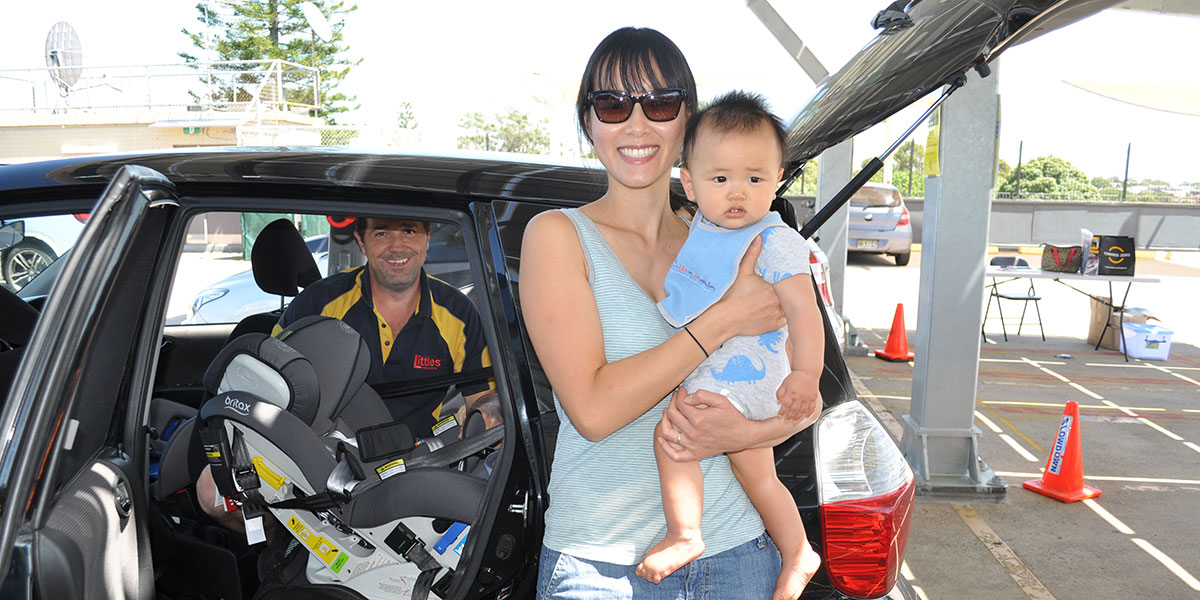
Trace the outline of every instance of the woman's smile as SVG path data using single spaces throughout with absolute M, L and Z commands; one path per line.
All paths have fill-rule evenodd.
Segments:
M 651 158 L 659 151 L 659 145 L 642 145 L 640 146 L 622 146 L 618 148 L 618 152 L 626 159 L 636 162 Z

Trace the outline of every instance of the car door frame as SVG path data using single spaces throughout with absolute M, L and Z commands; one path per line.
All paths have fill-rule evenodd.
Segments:
M 4 438 L 0 451 L 0 486 L 6 493 L 0 524 L 0 563 L 9 566 L 2 585 L 3 594 L 30 597 L 42 586 L 61 590 L 96 584 L 84 565 L 70 565 L 85 573 L 68 581 L 51 581 L 36 570 L 42 555 L 60 552 L 59 563 L 74 557 L 45 535 L 57 531 L 46 526 L 58 515 L 59 504 L 70 506 L 78 484 L 88 493 L 109 499 L 111 506 L 97 505 L 98 525 L 79 518 L 88 527 L 119 524 L 137 548 L 132 582 L 123 571 L 121 584 L 125 596 L 149 597 L 153 596 L 153 567 L 150 560 L 144 454 L 145 430 L 130 424 L 141 420 L 122 393 L 84 399 L 90 379 L 98 376 L 91 360 L 106 353 L 96 347 L 102 326 L 113 326 L 106 319 L 124 313 L 127 321 L 132 315 L 135 326 L 143 324 L 145 315 L 128 301 L 151 287 L 144 276 L 141 286 L 122 286 L 133 278 L 153 271 L 153 257 L 131 257 L 135 240 L 161 242 L 162 229 L 154 230 L 153 224 L 170 223 L 165 213 L 148 220 L 151 208 L 174 206 L 175 186 L 158 172 L 138 166 L 126 166 L 117 171 L 92 211 L 93 215 L 55 282 L 14 380 L 0 422 Z M 118 380 L 108 379 L 110 388 L 137 395 L 149 388 L 154 365 L 134 360 Z M 95 439 L 96 431 L 74 418 L 85 410 L 113 412 L 108 430 Z M 128 335 L 127 358 L 140 350 L 147 339 L 158 335 L 143 328 L 140 336 Z M 80 556 L 85 561 L 98 557 Z

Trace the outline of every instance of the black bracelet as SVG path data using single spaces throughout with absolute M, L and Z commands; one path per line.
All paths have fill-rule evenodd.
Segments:
M 710 354 L 698 340 L 690 331 L 686 325 L 683 328 L 685 332 L 689 335 L 706 356 L 706 358 L 710 356 Z

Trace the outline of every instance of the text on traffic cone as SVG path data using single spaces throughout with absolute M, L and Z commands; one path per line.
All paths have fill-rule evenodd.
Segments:
M 1097 489 L 1084 485 L 1083 478 L 1081 428 L 1078 403 L 1068 400 L 1054 440 L 1042 478 L 1023 482 L 1023 487 L 1063 502 L 1071 502 L 1100 496 L 1102 492 Z
M 895 314 L 884 351 L 876 350 L 875 355 L 879 358 L 891 361 L 906 361 L 914 359 L 914 354 L 908 351 L 907 336 L 904 320 L 903 303 L 897 305 Z

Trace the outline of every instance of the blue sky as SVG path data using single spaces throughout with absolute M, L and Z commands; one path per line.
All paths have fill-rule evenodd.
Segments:
M 711 97 L 737 87 L 763 93 L 782 116 L 792 116 L 812 93 L 813 85 L 741 0 L 563 2 L 559 0 L 508 2 L 481 0 L 433 2 L 366 0 L 347 18 L 345 31 L 354 57 L 365 59 L 345 85 L 364 107 L 346 121 L 391 122 L 402 100 L 413 104 L 424 143 L 433 151 L 454 147 L 458 121 L 466 111 L 499 112 L 511 107 L 549 119 L 554 141 L 568 145 L 575 143 L 571 105 L 578 76 L 593 46 L 610 31 L 625 24 L 659 28 L 681 46 L 698 78 L 701 96 Z M 1175 183 L 1200 180 L 1194 149 L 1200 137 L 1200 119 L 1124 105 L 1071 87 L 1064 80 L 1159 84 L 1200 88 L 1200 71 L 1192 63 L 1197 18 L 1110 11 L 1006 52 L 997 71 L 1002 99 L 1001 158 L 1015 165 L 1018 143 L 1023 140 L 1025 159 L 1051 153 L 1070 160 L 1092 176 L 1122 175 L 1127 143 L 1133 143 L 1130 178 L 1161 178 Z M 176 52 L 189 48 L 179 29 L 195 23 L 194 1 L 125 0 L 117 11 L 111 3 L 63 0 L 53 3 L 22 3 L 8 7 L 8 25 L 0 41 L 0 70 L 42 66 L 46 31 L 58 20 L 70 21 L 80 33 L 87 66 L 177 62 Z M 776 8 L 832 72 L 873 36 L 868 21 L 886 2 L 860 0 L 773 2 Z M 856 163 L 888 145 L 882 131 L 871 131 L 856 140 Z M 137 26 L 129 25 L 131 12 L 142 13 Z

